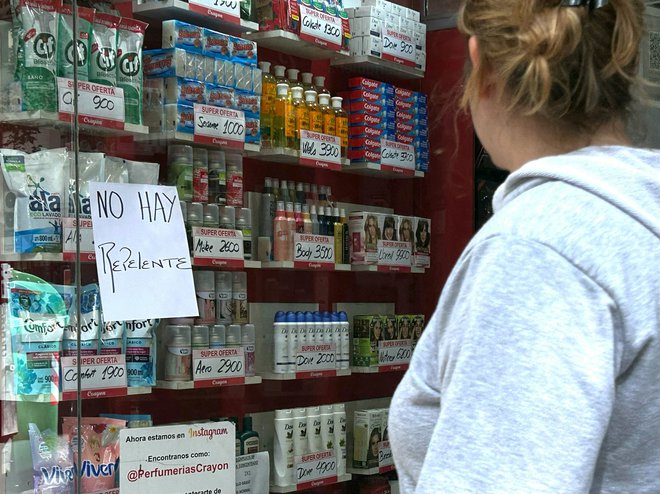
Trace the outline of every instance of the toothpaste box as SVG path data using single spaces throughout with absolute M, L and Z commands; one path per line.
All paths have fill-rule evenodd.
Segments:
M 396 130 L 397 134 L 400 133 L 409 135 L 418 134 L 419 129 L 416 123 L 410 122 L 396 121 Z
M 349 137 L 351 140 L 356 138 L 367 137 L 374 139 L 388 138 L 389 135 L 393 137 L 393 133 L 387 129 L 367 126 L 365 125 L 354 125 L 349 127 Z
M 402 122 L 411 122 L 415 121 L 417 115 L 413 112 L 409 112 L 398 110 L 395 113 L 396 120 Z
M 356 89 L 360 90 L 361 89 L 382 94 L 390 97 L 394 97 L 394 87 L 390 84 L 363 77 L 355 77 L 348 80 L 348 88 L 352 90 Z
M 351 102 L 366 102 L 383 105 L 388 107 L 388 109 L 395 109 L 395 100 L 382 93 L 371 91 L 364 89 L 355 89 L 350 91 L 342 92 L 342 97 L 346 98 Z
M 411 101 L 417 104 L 419 97 L 419 93 L 415 91 L 410 90 L 398 87 L 396 87 L 394 91 L 396 100 Z
M 378 255 L 378 240 L 380 240 L 380 232 L 378 226 L 378 214 L 369 212 L 354 212 L 349 214 L 349 225 L 350 255 L 351 263 L 364 265 L 367 264 L 376 264 Z
M 350 112 L 351 116 L 356 115 L 365 114 L 377 116 L 385 118 L 389 120 L 395 120 L 395 111 L 384 104 L 374 103 L 363 101 L 351 101 L 350 106 Z
M 191 73 L 194 74 L 194 64 L 192 71 L 187 68 L 187 59 L 188 55 L 185 50 L 176 48 L 166 49 L 144 50 L 142 60 L 144 77 L 189 77 Z
M 207 104 L 214 106 L 228 108 L 234 108 L 234 89 L 225 86 L 209 84 L 205 84 L 205 91 Z
M 172 104 L 193 105 L 196 103 L 204 104 L 206 102 L 205 97 L 205 84 L 199 81 L 177 77 L 173 77 L 164 79 L 164 89 L 165 87 L 164 100 L 164 104 Z
M 193 106 L 190 106 L 178 104 L 168 104 L 163 106 L 163 114 L 162 131 L 174 131 L 192 134 L 194 133 L 194 110 Z
M 364 469 L 377 468 L 379 464 L 379 445 L 382 441 L 383 427 L 381 409 L 375 409 L 373 410 L 357 410 L 354 412 L 353 433 L 353 468 Z
M 231 38 L 229 35 L 217 32 L 210 29 L 203 29 L 202 34 L 202 53 L 205 55 L 228 60 L 231 60 L 232 56 L 232 50 Z
M 162 48 L 181 48 L 187 51 L 197 53 L 202 53 L 202 48 L 203 28 L 176 20 L 164 20 L 162 23 Z
M 353 162 L 372 163 L 380 163 L 381 159 L 381 155 L 380 150 L 373 150 L 367 149 L 361 148 L 363 149 L 349 149 L 347 155 L 349 159 Z
M 416 136 L 412 135 L 408 135 L 404 134 L 396 133 L 395 138 L 396 141 L 405 144 L 409 145 L 413 145 L 415 141 L 416 137 Z
M 394 131 L 394 118 L 390 115 L 387 114 L 373 115 L 366 113 L 351 113 L 349 117 L 349 125 L 356 125 L 360 126 L 364 125 L 374 127 L 385 129 L 390 128 Z
M 381 143 L 379 138 L 374 139 L 369 137 L 361 137 L 359 138 L 351 138 L 349 141 L 349 148 L 358 150 L 365 149 L 373 151 L 380 152 L 381 147 Z
M 431 238 L 431 220 L 426 218 L 414 217 L 415 243 L 413 254 L 413 266 L 426 268 L 430 266 Z
M 231 52 L 232 60 L 237 63 L 253 66 L 257 66 L 257 46 L 256 42 L 237 37 L 231 36 Z
M 408 112 L 416 114 L 419 108 L 419 104 L 411 100 L 406 100 L 395 98 L 394 102 L 396 110 Z

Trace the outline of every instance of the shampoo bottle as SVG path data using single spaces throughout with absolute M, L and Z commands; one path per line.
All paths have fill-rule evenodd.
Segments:
M 275 433 L 273 449 L 274 450 L 273 459 L 274 468 L 273 475 L 275 485 L 285 487 L 294 484 L 294 441 L 293 437 L 294 429 L 294 425 L 293 410 L 289 409 L 283 410 L 276 410 L 275 413 L 274 425 Z
M 299 329 L 295 312 L 289 311 L 286 316 L 286 320 L 288 328 L 288 349 L 287 351 L 289 364 L 288 367 L 288 372 L 296 372 L 296 359 L 298 351 L 298 333 Z
M 243 420 L 243 429 L 240 435 L 241 449 L 241 455 L 244 455 L 258 453 L 260 448 L 259 443 L 259 435 L 256 431 L 252 430 L 252 416 L 245 416 Z
M 284 204 L 281 200 L 277 204 L 277 209 L 275 218 L 273 224 L 273 234 L 274 238 L 273 255 L 275 261 L 286 261 L 288 256 L 289 240 L 290 235 L 288 221 L 285 214 Z
M 337 475 L 340 476 L 346 474 L 347 442 L 346 417 L 345 403 L 333 404 L 333 406 L 335 441 L 335 447 L 337 463 Z

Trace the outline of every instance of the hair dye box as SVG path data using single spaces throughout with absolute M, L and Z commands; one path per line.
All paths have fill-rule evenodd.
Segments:
M 349 225 L 350 255 L 351 263 L 361 265 L 376 264 L 378 255 L 378 241 L 380 238 L 380 231 L 378 225 L 378 214 L 367 212 L 354 212 L 349 214 Z
M 414 222 L 415 240 L 415 245 L 413 253 L 413 266 L 418 267 L 426 268 L 430 267 L 431 239 L 431 220 L 426 218 L 416 217 Z
M 372 409 L 370 410 L 355 410 L 354 415 L 353 438 L 354 438 L 353 451 L 353 467 L 356 468 L 366 469 L 378 467 L 378 456 L 379 444 L 382 440 L 383 426 L 381 409 Z

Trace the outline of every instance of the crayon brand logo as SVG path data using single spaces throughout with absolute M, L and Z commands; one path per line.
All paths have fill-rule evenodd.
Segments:
M 97 55 L 97 66 L 105 72 L 111 72 L 115 70 L 116 66 L 116 51 L 110 47 L 99 47 L 99 51 Z
M 137 52 L 127 52 L 121 56 L 119 65 L 119 69 L 122 74 L 128 77 L 134 77 L 138 75 L 140 71 L 140 58 Z

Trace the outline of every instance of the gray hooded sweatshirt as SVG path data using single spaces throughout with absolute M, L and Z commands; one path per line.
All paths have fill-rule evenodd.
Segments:
M 436 309 L 414 353 L 411 366 L 396 391 L 389 415 L 390 440 L 403 494 L 518 493 L 542 494 L 585 493 L 639 494 L 660 493 L 660 152 L 624 147 L 589 147 L 569 154 L 534 160 L 510 175 L 494 196 L 495 216 L 476 234 L 458 261 L 445 286 Z

